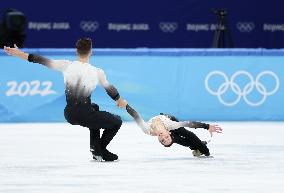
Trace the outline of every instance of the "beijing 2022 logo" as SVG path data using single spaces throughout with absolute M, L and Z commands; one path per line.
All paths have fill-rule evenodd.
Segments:
M 229 78 L 224 72 L 220 71 L 212 71 L 206 76 L 205 81 L 205 87 L 208 92 L 213 95 L 216 96 L 221 103 L 226 106 L 233 106 L 239 103 L 242 97 L 246 104 L 253 106 L 259 106 L 263 104 L 266 100 L 268 96 L 270 96 L 274 94 L 278 91 L 280 84 L 279 78 L 274 72 L 270 71 L 263 71 L 257 75 L 255 79 L 249 72 L 245 71 L 237 71 Z M 231 92 L 235 96 L 233 100 L 227 100 L 225 96 L 227 92 Z M 217 82 L 212 83 L 214 77 L 221 79 L 221 83 L 215 83 Z M 265 78 L 270 78 L 269 85 L 263 83 Z M 254 95 L 258 95 L 259 97 L 253 100 L 248 97 Z M 236 79 L 247 80 L 241 85 Z

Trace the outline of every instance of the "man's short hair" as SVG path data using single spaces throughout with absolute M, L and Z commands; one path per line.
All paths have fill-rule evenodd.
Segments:
M 83 38 L 79 39 L 76 43 L 76 48 L 79 55 L 84 55 L 82 56 L 89 54 L 92 48 L 92 40 L 89 38 Z

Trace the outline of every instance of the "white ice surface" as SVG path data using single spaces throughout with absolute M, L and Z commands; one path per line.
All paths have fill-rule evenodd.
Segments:
M 109 147 L 111 151 L 118 154 L 120 161 L 113 163 L 104 163 L 92 162 L 89 150 L 89 133 L 88 129 L 67 124 L 0 124 L 0 193 L 134 193 L 238 193 L 242 192 L 251 193 L 284 193 L 284 122 L 219 122 L 224 130 L 223 134 L 215 135 L 209 145 L 210 150 L 214 158 L 203 159 L 192 157 L 191 151 L 187 148 L 176 145 L 170 148 L 166 148 L 160 145 L 155 138 L 146 135 L 133 123 L 124 123 L 121 129 Z M 208 139 L 209 136 L 205 130 L 200 129 L 195 131 L 202 139 Z

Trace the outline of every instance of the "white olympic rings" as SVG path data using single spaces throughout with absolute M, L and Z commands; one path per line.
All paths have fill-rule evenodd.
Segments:
M 253 106 L 259 106 L 264 103 L 267 97 L 271 95 L 272 95 L 278 91 L 280 84 L 279 78 L 278 77 L 274 72 L 268 71 L 264 71 L 258 74 L 255 81 L 253 77 L 249 72 L 245 71 L 238 71 L 233 74 L 230 79 L 228 77 L 224 72 L 220 71 L 212 71 L 206 76 L 205 81 L 205 86 L 207 91 L 211 94 L 217 96 L 219 101 L 223 104 L 227 106 L 234 106 L 241 100 L 242 96 L 244 100 L 248 105 Z M 223 83 L 219 85 L 218 89 L 215 91 L 210 88 L 209 84 L 209 80 L 210 80 L 212 76 L 220 76 L 224 79 Z M 268 91 L 266 87 L 261 83 L 261 78 L 264 76 L 271 76 L 275 81 L 275 87 L 270 91 Z M 226 102 L 222 97 L 224 93 L 228 91 L 228 89 L 231 89 L 237 96 L 237 97 L 234 101 L 230 102 Z M 246 84 L 242 90 L 239 85 L 235 82 L 235 80 L 239 75 L 244 75 L 248 77 L 249 81 L 250 82 Z M 250 101 L 247 96 L 252 92 L 254 88 L 262 95 L 261 99 L 259 101 L 255 102 Z

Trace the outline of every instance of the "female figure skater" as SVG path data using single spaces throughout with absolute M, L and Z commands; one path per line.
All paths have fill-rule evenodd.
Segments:
M 211 125 L 204 123 L 192 121 L 193 122 L 187 121 L 179 121 L 173 116 L 161 113 L 161 114 L 153 117 L 146 123 L 138 113 L 131 107 L 127 103 L 126 108 L 127 112 L 133 117 L 136 122 L 141 128 L 144 133 L 153 136 L 157 136 L 160 143 L 166 147 L 170 147 L 174 143 L 176 143 L 189 148 L 194 151 L 192 152 L 194 156 L 198 156 L 202 155 L 209 156 L 210 154 L 209 150 L 207 146 L 207 142 L 201 140 L 192 132 L 185 129 L 184 127 L 197 128 L 202 128 L 207 129 L 212 137 L 214 132 L 221 133 L 223 129 L 217 125 Z

